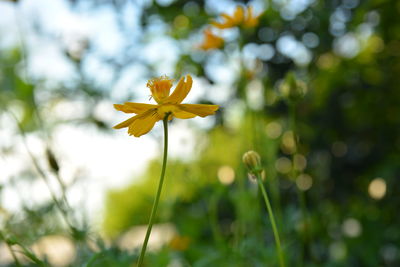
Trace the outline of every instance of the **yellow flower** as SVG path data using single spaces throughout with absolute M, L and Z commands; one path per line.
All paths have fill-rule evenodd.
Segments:
M 186 251 L 190 244 L 190 240 L 188 237 L 184 236 L 175 235 L 171 240 L 169 244 L 169 246 L 172 250 L 179 251 Z
M 173 80 L 168 78 L 167 76 L 163 76 L 149 80 L 147 86 L 150 90 L 153 98 L 158 104 L 148 104 L 127 102 L 123 104 L 114 104 L 115 109 L 128 113 L 134 113 L 136 115 L 113 127 L 117 129 L 128 127 L 128 133 L 137 137 L 139 137 L 149 132 L 154 126 L 157 121 L 163 120 L 166 115 L 170 114 L 168 118 L 170 120 L 174 117 L 182 119 L 189 119 L 197 116 L 204 117 L 214 114 L 219 107 L 218 105 L 192 104 L 180 104 L 188 94 L 192 86 L 192 76 L 186 75 L 186 82 L 183 76 L 178 83 L 174 91 L 170 94 Z
M 262 15 L 260 14 L 257 16 L 253 16 L 253 10 L 252 6 L 249 6 L 247 9 L 247 16 L 245 17 L 243 22 L 243 26 L 247 28 L 251 28 L 256 27 L 259 23 L 259 17 Z
M 204 29 L 204 39 L 203 43 L 198 47 L 203 50 L 208 50 L 220 48 L 223 45 L 224 41 L 221 37 L 214 35 L 210 29 L 206 29 L 205 31 Z
M 237 6 L 232 16 L 225 14 L 227 13 L 223 13 L 222 12 L 221 17 L 225 18 L 223 22 L 219 22 L 215 21 L 211 22 L 212 25 L 220 29 L 225 29 L 230 28 L 241 25 L 246 28 L 251 28 L 257 26 L 259 22 L 259 19 L 260 15 L 256 16 L 253 15 L 253 10 L 252 6 L 248 6 L 246 10 L 246 12 L 242 6 Z

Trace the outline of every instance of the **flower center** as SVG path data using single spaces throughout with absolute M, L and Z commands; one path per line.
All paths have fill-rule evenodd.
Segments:
M 163 104 L 158 107 L 157 110 L 158 115 L 162 118 L 167 114 L 165 113 L 169 113 L 173 114 L 176 110 L 177 112 L 177 107 L 175 105 L 171 104 Z
M 164 75 L 164 76 L 159 77 L 155 78 L 152 79 L 147 82 L 147 86 L 151 91 L 151 93 L 156 102 L 160 104 L 162 103 L 164 99 L 168 97 L 170 93 L 170 89 L 172 85 L 173 80 Z

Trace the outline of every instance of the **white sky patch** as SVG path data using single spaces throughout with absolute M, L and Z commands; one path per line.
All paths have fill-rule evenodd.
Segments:
M 116 14 L 109 8 L 105 8 L 98 9 L 97 8 L 95 12 L 91 12 L 89 17 L 90 21 L 89 29 L 92 34 L 93 38 L 92 40 L 94 44 L 96 49 L 104 56 L 112 57 L 120 55 L 121 51 L 125 46 L 125 41 L 116 23 Z
M 68 197 L 74 209 L 94 216 L 102 209 L 106 192 L 111 188 L 119 188 L 130 184 L 142 175 L 149 161 L 159 155 L 162 149 L 156 140 L 148 134 L 137 139 L 126 134 L 126 129 L 111 134 L 101 133 L 93 126 L 85 125 L 70 125 L 59 125 L 52 133 L 52 147 L 60 166 L 61 177 L 66 184 L 70 184 L 79 175 L 82 179 L 77 184 L 72 186 Z M 3 116 L 0 134 L 1 140 L 9 140 L 14 146 L 14 151 L 4 155 L 0 159 L 0 183 L 6 185 L 1 196 L 1 203 L 7 209 L 15 212 L 21 208 L 22 202 L 31 206 L 49 200 L 50 196 L 49 191 L 34 167 L 20 135 L 15 133 L 14 123 Z M 26 141 L 29 149 L 50 179 L 50 184 L 58 196 L 60 191 L 54 176 L 49 170 L 45 154 L 45 145 L 41 138 L 38 134 L 27 134 Z M 113 106 L 107 107 L 105 103 L 101 103 L 98 108 L 98 112 L 109 112 Z M 28 178 L 32 174 L 23 174 L 27 167 L 31 170 L 37 179 Z M 6 144 L 2 142 L 0 147 L 4 148 Z M 82 207 L 82 201 L 86 203 Z M 105 117 L 110 118 L 112 114 Z M 23 179 L 26 175 L 27 179 Z
M 234 89 L 231 83 L 225 84 L 216 84 L 212 85 L 208 84 L 205 80 L 203 83 L 207 83 L 207 89 L 206 93 L 207 99 L 212 99 L 215 104 L 222 104 L 234 94 Z
M 205 94 L 207 90 L 210 90 L 210 88 L 206 88 L 210 86 L 206 84 L 205 84 L 203 79 L 201 79 L 192 76 L 193 80 L 192 88 L 190 92 L 187 96 L 183 101 L 183 103 L 193 103 L 191 104 L 198 103 L 198 102 L 200 98 L 204 97 Z M 175 89 L 176 85 L 175 84 L 173 88 Z
M 143 78 L 147 73 L 144 67 L 139 65 L 131 65 L 133 66 L 125 67 L 122 71 L 121 78 L 112 86 L 110 94 L 112 99 L 125 99 L 131 95 L 138 95 L 138 94 L 142 95 L 142 91 L 146 91 L 148 96 L 149 92 L 146 86 L 146 82 Z M 138 82 L 141 78 L 144 82 Z
M 285 36 L 280 37 L 277 42 L 277 48 L 279 52 L 295 61 L 296 64 L 301 66 L 309 64 L 312 58 L 312 55 L 310 51 L 306 48 L 302 42 L 296 40 L 293 36 L 289 35 L 285 35 Z
M 282 7 L 280 13 L 282 18 L 286 20 L 293 20 L 298 14 L 302 12 L 310 5 L 315 1 L 313 0 L 273 0 L 274 3 Z
M 80 209 L 83 201 L 87 209 L 83 212 L 89 212 L 90 217 L 94 216 L 103 209 L 105 194 L 112 188 L 121 188 L 130 184 L 140 177 L 145 170 L 148 162 L 152 159 L 157 156 L 161 149 L 155 140 L 149 136 L 143 136 L 139 138 L 135 138 L 126 134 L 126 129 L 120 131 L 113 134 L 99 134 L 98 130 L 88 126 L 79 126 L 63 125 L 54 132 L 54 145 L 62 156 L 61 167 L 65 169 L 64 174 L 71 179 L 74 174 L 80 170 L 84 173 L 82 181 L 77 186 L 73 187 L 68 197 L 72 204 L 76 209 Z
M 177 158 L 186 162 L 194 159 L 194 151 L 196 144 L 196 136 L 194 131 L 188 127 L 188 120 L 183 120 L 175 119 L 173 123 L 169 129 L 169 156 L 172 158 Z
M 49 115 L 48 119 L 50 120 L 57 121 L 76 120 L 82 118 L 83 114 L 84 114 L 86 103 L 82 100 L 69 101 L 65 100 L 60 100 L 55 105 L 50 108 L 46 107 L 44 108 L 43 112 L 51 112 L 51 118 Z
M 99 134 L 98 130 L 91 127 L 64 125 L 54 131 L 54 144 L 64 157 L 64 161 L 69 162 L 71 168 L 82 168 L 87 170 L 88 176 L 95 177 L 98 183 L 110 187 L 120 187 L 125 185 L 132 180 L 134 174 L 138 175 L 143 171 L 148 161 L 156 156 L 158 151 L 156 144 L 152 138 L 145 136 L 138 138 L 131 137 L 125 133 L 125 129 L 112 135 L 108 134 Z
M 226 62 L 225 57 L 223 52 L 219 51 L 215 51 L 215 53 L 211 54 L 208 62 L 207 60 L 207 65 L 205 66 L 205 70 L 207 74 L 211 79 L 217 83 L 226 84 L 232 84 L 236 78 L 234 75 L 239 72 L 240 66 L 240 60 L 239 55 L 235 55 L 230 61 Z
M 107 85 L 110 84 L 113 78 L 114 74 L 114 70 L 110 65 L 106 64 L 103 63 L 99 57 L 91 56 L 86 59 L 83 63 L 83 72 L 85 73 L 86 77 L 90 77 L 90 78 L 94 85 L 106 90 L 109 88 L 104 88 L 105 86 L 103 85 Z
M 75 75 L 75 72 L 73 66 L 65 57 L 61 52 L 59 47 L 53 43 L 44 43 L 40 42 L 31 47 L 29 55 L 29 66 L 28 64 L 29 73 L 35 77 L 43 77 L 44 74 L 53 78 L 50 80 L 62 81 L 66 81 Z M 44 61 L 44 56 L 46 58 Z
M 131 36 L 139 36 L 142 34 L 142 30 L 139 25 L 140 22 L 141 10 L 134 5 L 139 3 L 135 2 L 127 1 L 125 5 L 125 6 L 121 12 L 125 23 L 129 31 L 131 31 Z
M 350 58 L 354 57 L 359 53 L 360 49 L 360 45 L 359 41 L 356 36 L 352 33 L 348 33 L 336 39 L 335 40 L 333 45 L 335 53 L 341 56 L 346 58 Z
M 45 185 L 43 181 L 37 173 L 36 169 L 33 167 L 33 163 L 21 136 L 16 133 L 11 120 L 1 126 L 6 126 L 2 131 L 2 135 L 12 135 L 12 140 L 10 141 L 13 145 L 13 150 L 9 153 L 3 154 L 0 160 L 0 180 L 1 184 L 6 185 L 1 195 L 2 199 L 1 200 L 2 206 L 7 210 L 18 211 L 23 203 L 29 207 L 42 202 L 50 197 L 48 190 L 43 189 Z M 44 144 L 37 134 L 26 134 L 25 142 L 28 147 L 30 152 L 35 156 L 39 165 L 42 166 L 46 163 L 46 159 L 42 156 L 44 151 Z M 35 180 L 31 178 L 32 174 L 26 172 L 27 168 L 39 178 Z M 1 147 L 3 148 L 5 144 L 1 143 Z M 42 168 L 46 171 L 48 168 Z M 8 123 L 12 125 L 7 126 Z
M 15 11 L 14 4 L 11 2 L 6 2 L 0 1 L 0 35 L 1 37 L 0 42 L 0 46 L 3 47 L 12 48 L 18 41 L 19 40 L 17 27 L 16 28 Z M 13 25 L 12 30 L 10 30 L 10 25 Z M 14 25 L 11 23 L 14 22 Z
M 175 41 L 168 37 L 161 36 L 161 37 L 156 38 L 144 47 L 142 49 L 142 57 L 151 64 L 154 64 L 156 71 L 161 75 L 172 75 L 174 71 L 175 63 L 177 60 L 179 55 L 179 51 Z
M 227 126 L 236 129 L 240 126 L 246 109 L 246 105 L 243 100 L 239 100 L 235 99 L 225 110 L 224 115 L 224 122 L 225 120 Z
M 217 14 L 224 13 L 231 15 L 233 14 L 237 5 L 234 1 L 228 0 L 222 0 L 216 1 L 208 0 L 210 1 L 206 1 L 206 11 L 208 12 Z M 247 3 L 248 6 L 252 6 L 254 10 L 254 14 L 257 15 L 263 11 L 268 6 L 268 2 L 261 0 L 252 0 Z

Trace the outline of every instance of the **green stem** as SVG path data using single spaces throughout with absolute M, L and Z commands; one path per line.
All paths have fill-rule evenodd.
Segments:
M 8 243 L 7 246 L 11 254 L 16 265 L 17 266 L 19 267 L 22 266 L 19 261 L 16 255 L 15 254 L 14 250 L 12 248 Z
M 245 219 L 243 214 L 246 212 L 246 205 L 243 204 L 242 198 L 248 200 L 245 196 L 246 192 L 245 185 L 245 180 L 243 179 L 238 179 L 238 186 L 236 190 L 234 199 L 235 203 L 235 207 L 236 211 L 235 211 L 238 215 L 238 219 L 236 223 L 235 222 L 234 239 L 234 246 L 235 250 L 238 250 L 240 244 L 245 232 Z
M 269 199 L 260 176 L 259 172 L 256 176 L 257 176 L 257 180 L 258 184 L 263 196 L 267 209 L 271 223 L 275 240 L 279 262 L 281 267 L 284 267 L 285 265 L 284 255 L 282 250 L 281 245 L 280 239 L 275 220 L 273 211 L 271 207 Z
M 19 267 L 22 266 L 19 261 L 10 243 L 9 245 L 9 242 L 5 242 L 13 258 L 15 265 Z M 1 232 L 0 235 L 2 236 Z
M 304 233 L 301 238 L 302 240 L 302 244 L 301 257 L 300 261 L 299 266 L 304 266 L 304 261 L 308 250 L 307 243 L 309 239 L 308 220 L 308 215 L 306 200 L 305 196 L 305 192 L 297 188 L 297 193 L 298 199 L 300 206 L 302 217 L 304 225 Z M 297 178 L 297 173 L 295 167 L 294 156 L 298 151 L 299 140 L 298 140 L 296 120 L 296 103 L 290 103 L 290 108 L 289 106 L 290 111 L 289 115 L 290 119 L 290 127 L 293 133 L 294 143 L 295 149 L 292 155 L 292 168 L 291 175 L 294 183 Z
M 160 177 L 160 179 L 155 199 L 153 205 L 146 234 L 137 266 L 139 267 L 142 266 L 148 242 L 154 221 L 155 216 L 159 202 L 163 185 L 166 168 L 167 159 L 168 143 L 168 118 L 170 114 L 168 112 L 163 119 L 164 133 L 164 149 L 163 158 L 162 169 Z
M 39 175 L 45 183 L 49 191 L 51 197 L 56 207 L 57 207 L 61 214 L 64 220 L 70 229 L 74 229 L 69 219 L 69 211 L 65 209 L 65 208 L 56 196 L 56 194 L 52 188 L 48 177 L 45 172 L 40 166 L 39 162 L 38 161 L 30 149 L 27 142 L 26 137 L 27 139 L 26 133 L 18 119 L 10 110 L 6 110 L 10 116 L 15 121 L 19 131 L 24 146 L 33 164 Z
M 217 191 L 210 197 L 209 206 L 210 225 L 214 240 L 219 247 L 223 248 L 224 243 L 223 240 L 218 221 L 218 202 L 220 198 L 222 193 L 222 189 L 218 186 Z
M 22 64 L 25 77 L 23 77 L 28 84 L 32 84 L 28 73 L 27 60 L 27 51 L 25 42 L 24 37 L 25 36 L 22 30 L 20 17 L 21 19 L 22 15 L 20 9 L 20 8 L 15 8 L 15 16 L 17 28 L 18 35 L 21 48 Z M 33 108 L 36 115 L 38 121 L 39 127 L 42 131 L 45 137 L 46 143 L 50 143 L 49 142 L 50 137 L 48 133 L 45 129 L 43 121 L 38 109 L 38 107 L 35 100 L 33 98 Z M 66 205 L 70 210 L 69 204 L 66 197 L 66 187 L 61 178 L 58 172 L 56 172 L 55 175 L 58 182 L 61 188 L 62 198 Z

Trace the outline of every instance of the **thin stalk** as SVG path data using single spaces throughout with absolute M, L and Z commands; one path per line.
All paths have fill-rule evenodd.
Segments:
M 21 124 L 17 118 L 11 111 L 7 111 L 10 116 L 14 119 L 17 125 L 24 146 L 35 168 L 39 175 L 45 183 L 49 191 L 50 195 L 52 199 L 69 228 L 72 229 L 73 227 L 69 219 L 68 212 L 63 206 L 61 202 L 57 199 L 56 195 L 50 184 L 50 183 L 49 179 L 45 173 L 45 171 L 40 167 L 39 163 L 36 158 L 31 151 L 27 143 L 25 130 L 23 128 Z
M 308 214 L 306 200 L 305 196 L 305 192 L 297 188 L 297 193 L 298 199 L 300 206 L 302 217 L 304 225 L 304 234 L 302 235 L 302 239 L 303 247 L 301 253 L 300 266 L 304 266 L 304 259 L 307 253 L 307 241 L 309 240 L 308 219 Z M 290 112 L 289 111 L 290 127 L 293 133 L 294 143 L 295 149 L 292 155 L 292 168 L 291 175 L 294 182 L 297 177 L 297 173 L 295 167 L 294 156 L 298 151 L 298 140 L 296 120 L 296 104 L 291 102 L 289 106 Z
M 139 267 L 142 266 L 147 246 L 150 235 L 154 221 L 155 216 L 158 206 L 164 180 L 166 168 L 168 147 L 168 118 L 170 114 L 168 112 L 163 119 L 164 133 L 164 149 L 162 167 L 159 184 L 158 187 L 155 200 L 154 201 L 152 209 L 146 234 L 137 266 Z
M 6 240 L 5 236 L 0 229 L 0 241 L 5 241 L 5 243 L 11 254 L 13 258 L 15 263 L 17 267 L 21 266 L 21 265 L 12 247 L 12 246 L 8 240 Z
M 94 262 L 95 262 L 100 258 L 98 257 L 104 256 L 104 253 L 103 252 L 99 252 L 99 253 L 93 255 L 89 260 L 84 266 L 84 267 L 88 267 L 92 266 Z
M 16 252 L 20 253 L 22 254 L 33 262 L 37 264 L 36 266 L 48 267 L 48 265 L 35 256 L 36 255 L 32 252 L 22 244 L 14 239 L 15 240 L 11 241 L 7 238 L 4 235 L 0 229 L 0 240 L 4 240 L 11 252 L 17 266 L 21 266 L 20 262 L 19 262 L 15 253 Z M 23 251 L 16 250 L 18 251 L 14 251 L 12 248 L 13 244 L 19 246 L 22 250 Z
M 222 188 L 218 187 L 216 192 L 211 196 L 209 203 L 209 213 L 210 225 L 214 239 L 214 240 L 219 247 L 223 247 L 224 244 L 223 239 L 218 222 L 218 202 L 222 193 Z
M 263 196 L 267 209 L 271 223 L 275 241 L 276 244 L 280 267 L 284 267 L 285 265 L 285 261 L 283 251 L 282 251 L 280 239 L 276 224 L 274 215 L 267 193 L 265 189 L 259 173 L 256 174 L 258 184 Z
M 25 77 L 23 77 L 28 84 L 32 84 L 28 71 L 27 52 L 24 36 L 23 29 L 21 25 L 21 18 L 23 17 L 20 10 L 20 5 L 15 10 L 14 16 L 16 21 L 18 37 L 19 38 L 22 60 L 23 72 Z M 44 137 L 48 147 L 50 142 L 50 137 L 49 133 L 45 130 L 44 123 L 37 106 L 35 99 L 33 99 L 33 108 L 36 115 L 40 130 L 42 130 Z M 60 186 L 61 190 L 62 198 L 64 202 L 68 209 L 71 209 L 67 200 L 66 195 L 66 188 L 65 184 L 62 180 L 59 173 L 55 172 L 56 179 Z
M 244 206 L 243 205 L 243 201 L 242 203 L 241 199 L 246 193 L 245 184 L 245 180 L 243 179 L 238 179 L 238 186 L 235 193 L 236 196 L 239 196 L 239 200 L 237 197 L 234 197 L 235 208 L 235 212 L 238 214 L 238 218 L 236 222 L 235 221 L 234 234 L 234 242 L 233 242 L 235 250 L 238 250 L 246 229 L 245 228 L 245 220 L 243 214 L 243 209 L 248 207 Z
M 19 267 L 22 266 L 19 261 L 11 245 L 7 242 L 6 243 L 6 244 L 13 258 L 15 265 Z

